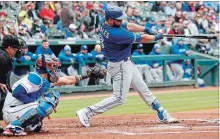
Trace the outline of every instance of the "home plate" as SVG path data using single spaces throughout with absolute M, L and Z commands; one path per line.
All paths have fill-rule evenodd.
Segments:
M 150 129 L 179 129 L 186 128 L 186 127 L 179 125 L 158 125 L 156 126 L 147 128 Z

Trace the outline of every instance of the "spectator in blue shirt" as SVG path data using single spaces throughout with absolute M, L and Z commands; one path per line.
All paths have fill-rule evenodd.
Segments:
M 55 54 L 54 54 L 49 46 L 49 43 L 47 39 L 43 39 L 42 41 L 42 45 L 37 47 L 36 51 L 35 52 L 38 56 L 44 54 L 51 55 L 55 57 L 56 57 Z
M 26 65 L 22 66 L 16 66 L 14 67 L 12 73 L 11 71 L 10 80 L 10 86 L 12 86 L 15 82 L 19 80 L 30 72 L 30 65 Z M 23 52 L 21 57 L 18 59 L 14 58 L 13 60 L 17 62 L 18 63 L 20 63 L 28 61 L 35 61 L 38 57 L 37 55 L 32 53 L 29 51 L 28 50 L 28 45 L 24 44 L 22 47 L 22 52 Z
M 75 68 L 74 67 L 74 63 L 76 63 L 77 59 L 77 54 L 72 53 L 71 51 L 71 47 L 68 45 L 67 45 L 63 48 L 65 49 L 62 49 L 58 55 L 58 58 L 62 65 L 61 66 L 61 70 L 64 74 L 63 75 L 65 74 L 70 76 L 71 75 L 77 75 L 78 73 L 77 69 Z M 70 65 L 64 64 L 62 63 L 66 62 L 73 63 Z
M 175 42 L 171 48 L 171 54 L 180 54 L 187 55 L 187 57 L 190 53 L 189 48 L 183 43 L 183 39 L 181 38 L 177 40 L 177 42 L 176 44 Z M 182 80 L 184 72 L 182 66 L 183 60 L 173 60 L 175 61 L 171 61 L 171 66 L 174 71 L 176 75 L 175 76 L 175 80 Z
M 87 45 L 82 45 L 81 48 L 80 52 L 77 53 L 77 57 L 79 62 L 82 67 L 82 74 L 86 74 L 86 72 L 88 69 L 88 65 L 87 60 L 92 59 L 95 57 L 90 53 L 88 53 L 88 49 Z M 82 81 L 82 85 L 85 86 L 87 86 L 89 81 L 89 79 L 86 79 Z
M 192 79 L 192 68 L 191 64 L 190 59 L 189 59 L 185 60 L 185 61 L 182 66 L 184 71 L 183 80 L 188 81 Z M 200 87 L 205 87 L 204 80 L 200 78 L 199 79 L 198 77 L 197 82 Z
M 145 25 L 145 27 L 150 28 L 151 28 L 156 25 L 155 19 L 152 17 L 151 18 L 150 17 L 148 21 Z
M 150 72 L 150 66 L 148 65 L 148 61 L 144 60 L 140 60 L 136 61 L 136 59 L 134 62 L 136 65 L 142 76 L 143 75 L 144 75 L 146 82 L 150 83 L 153 82 L 154 82 L 154 80 Z M 146 55 L 143 50 L 143 44 L 138 44 L 137 47 L 137 49 L 133 51 L 132 56 L 132 57 L 139 56 L 146 56 Z
M 91 51 L 91 53 L 96 60 L 97 61 L 96 64 L 97 65 L 101 67 L 106 69 L 107 68 L 107 64 L 106 59 L 104 56 L 104 54 L 102 50 L 101 51 L 101 46 L 98 44 L 96 44 L 95 47 L 95 49 Z M 107 85 L 111 85 L 111 77 L 109 73 L 108 72 L 105 78 L 106 79 L 101 79 L 99 80 L 99 84 Z

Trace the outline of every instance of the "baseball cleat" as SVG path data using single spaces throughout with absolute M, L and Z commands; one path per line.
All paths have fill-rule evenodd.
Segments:
M 81 109 L 77 111 L 76 114 L 78 117 L 82 125 L 86 127 L 90 127 L 89 120 L 89 118 L 86 114 L 85 109 Z
M 163 109 L 165 110 L 163 110 L 158 113 L 158 117 L 161 122 L 168 123 L 179 123 L 179 121 L 175 118 L 172 117 L 167 111 L 168 110 Z
M 26 132 L 22 131 L 22 130 L 18 132 L 14 132 L 10 129 L 5 129 L 5 132 L 4 130 L 3 135 L 8 136 L 25 136 L 28 134 Z

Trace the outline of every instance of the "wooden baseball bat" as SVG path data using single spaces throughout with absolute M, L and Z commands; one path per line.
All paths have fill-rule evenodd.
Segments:
M 218 34 L 202 34 L 190 35 L 176 34 L 163 34 L 163 36 L 169 38 L 178 37 L 189 38 L 204 39 L 218 39 L 216 38 L 220 35 Z

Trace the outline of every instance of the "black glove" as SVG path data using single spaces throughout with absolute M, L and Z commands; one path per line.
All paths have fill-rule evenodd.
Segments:
M 99 66 L 95 66 L 91 68 L 87 71 L 87 73 L 88 77 L 96 79 L 102 79 L 106 76 L 107 72 L 107 70 L 103 68 L 102 68 Z

